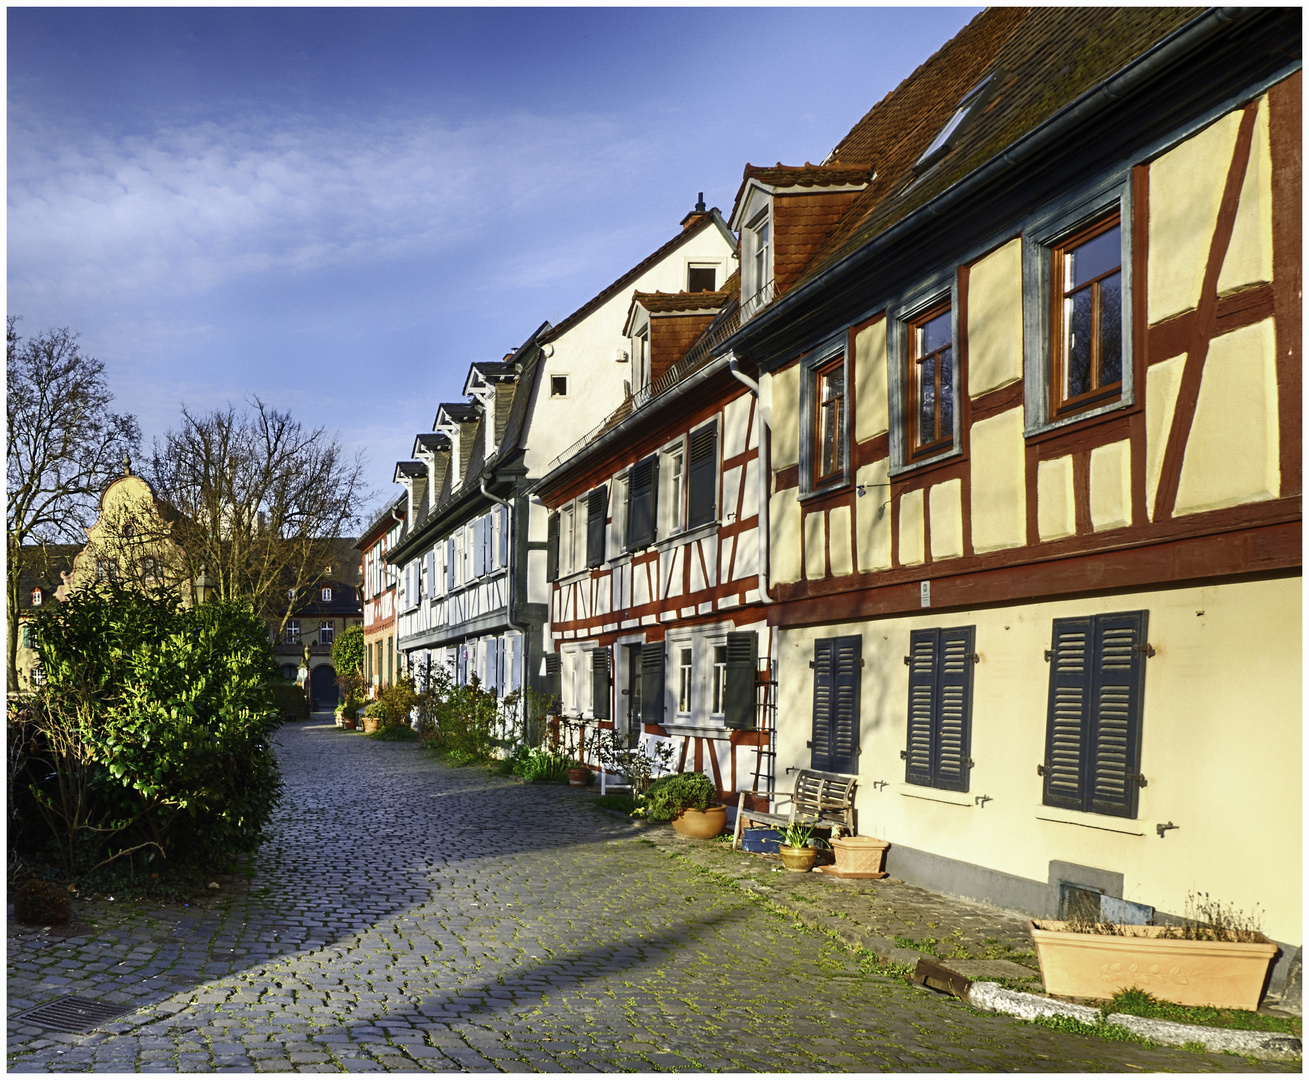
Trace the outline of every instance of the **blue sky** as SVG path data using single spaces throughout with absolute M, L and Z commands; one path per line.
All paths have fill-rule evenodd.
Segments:
M 255 394 L 367 452 L 369 481 L 379 499 L 392 495 L 391 472 L 444 400 L 457 400 L 469 362 L 501 358 L 544 320 L 557 322 L 673 235 L 700 192 L 727 215 L 745 164 L 819 162 L 861 116 L 969 20 L 978 8 L 10 8 L 8 12 L 8 306 L 26 333 L 64 324 L 79 332 L 84 350 L 104 361 L 119 408 L 138 414 L 148 441 L 176 424 L 182 404 L 201 411 Z

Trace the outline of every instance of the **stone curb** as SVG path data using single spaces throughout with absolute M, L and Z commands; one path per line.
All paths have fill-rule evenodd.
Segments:
M 971 983 L 967 1004 L 981 1010 L 1008 1014 L 1030 1021 L 1042 1016 L 1064 1016 L 1092 1025 L 1103 1022 L 1121 1027 L 1139 1036 L 1164 1045 L 1179 1046 L 1198 1043 L 1211 1052 L 1228 1052 L 1274 1060 L 1298 1059 L 1302 1053 L 1301 1040 L 1284 1033 L 1221 1029 L 1114 1013 L 1104 1019 L 1098 1009 L 1007 989 L 990 982 Z

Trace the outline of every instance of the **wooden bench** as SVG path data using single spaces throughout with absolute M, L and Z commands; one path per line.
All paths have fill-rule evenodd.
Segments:
M 820 826 L 841 826 L 846 835 L 854 832 L 854 790 L 858 780 L 854 777 L 814 770 L 801 770 L 797 775 L 788 814 L 781 814 L 745 809 L 746 792 L 741 792 L 732 847 L 736 849 L 739 845 L 745 822 L 759 824 L 784 825 L 796 822 Z

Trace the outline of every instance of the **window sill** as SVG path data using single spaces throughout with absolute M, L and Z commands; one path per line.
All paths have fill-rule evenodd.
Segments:
M 1133 410 L 1134 402 L 1129 399 L 1117 401 L 1053 421 L 1045 422 L 1024 431 L 1024 438 L 1029 441 L 1038 443 L 1046 438 L 1066 434 L 1084 427 L 1090 428 L 1098 422 L 1108 420 L 1116 416 Z
M 905 476 L 937 466 L 954 463 L 963 459 L 964 455 L 961 447 L 955 447 L 936 455 L 909 463 L 892 466 L 888 471 L 889 477 L 893 479 Z
M 1134 819 L 1120 818 L 1086 812 L 1068 810 L 1039 804 L 1035 815 L 1038 820 L 1061 824 L 1066 824 L 1131 836 L 1146 836 L 1146 831 Z
M 951 791 L 905 782 L 901 782 L 898 786 L 898 791 L 902 796 L 944 804 L 968 808 L 976 807 L 974 796 L 968 793 Z
M 724 726 L 708 726 L 674 722 L 663 724 L 664 729 L 671 735 L 678 736 L 690 736 L 708 738 L 723 738 L 732 730 Z
M 689 530 L 684 530 L 672 536 L 658 539 L 652 544 L 644 548 L 624 553 L 622 560 L 630 560 L 633 556 L 642 554 L 653 549 L 661 553 L 679 544 L 689 543 L 709 536 L 715 533 L 720 527 L 720 522 L 716 520 Z
M 812 500 L 819 500 L 836 494 L 848 492 L 851 486 L 851 478 L 847 476 L 838 481 L 832 481 L 811 490 L 802 490 L 799 496 L 799 500 L 802 504 Z

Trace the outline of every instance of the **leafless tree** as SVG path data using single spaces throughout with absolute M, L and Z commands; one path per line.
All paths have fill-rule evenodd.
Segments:
M 253 396 L 247 410 L 239 412 L 230 405 L 201 416 L 184 409 L 181 427 L 154 442 L 149 476 L 158 495 L 180 514 L 172 530 L 189 563 L 189 575 L 195 579 L 202 571 L 214 597 L 248 600 L 261 615 L 277 620 L 276 632 L 280 635 L 293 609 L 295 594 L 314 587 L 326 575 L 330 539 L 343 536 L 358 522 L 356 507 L 365 499 L 362 458 L 348 459 L 337 438 L 321 427 L 311 429 Z
M 133 415 L 113 412 L 108 408 L 113 399 L 105 380 L 103 363 L 80 352 L 75 335 L 66 328 L 52 329 L 24 340 L 18 333 L 16 316 L 9 316 L 7 328 L 7 684 L 16 691 L 20 576 L 33 545 L 84 540 L 84 529 L 93 521 L 99 496 L 140 442 L 139 426 Z

